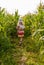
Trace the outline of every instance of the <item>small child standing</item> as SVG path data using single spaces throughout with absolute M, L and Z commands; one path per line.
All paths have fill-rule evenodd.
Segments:
M 20 18 L 18 22 L 17 27 L 16 26 L 17 30 L 18 36 L 20 39 L 19 43 L 21 44 L 24 36 L 24 29 L 25 27 L 21 18 Z

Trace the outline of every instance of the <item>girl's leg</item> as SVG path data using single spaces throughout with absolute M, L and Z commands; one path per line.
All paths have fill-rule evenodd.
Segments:
M 23 38 L 20 38 L 19 44 L 21 45 L 22 41 Z
M 22 39 L 23 39 L 21 36 L 20 40 L 22 43 Z

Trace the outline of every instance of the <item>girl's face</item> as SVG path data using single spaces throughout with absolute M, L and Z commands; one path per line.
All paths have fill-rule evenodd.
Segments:
M 23 23 L 21 21 L 19 24 L 23 25 Z

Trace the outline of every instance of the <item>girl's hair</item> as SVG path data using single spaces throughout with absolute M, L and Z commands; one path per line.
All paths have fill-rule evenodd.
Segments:
M 20 21 L 23 25 L 23 21 L 22 18 L 19 18 L 17 25 L 19 25 Z

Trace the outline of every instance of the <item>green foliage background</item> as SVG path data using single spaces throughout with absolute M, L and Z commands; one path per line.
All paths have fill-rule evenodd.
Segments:
M 19 14 L 18 16 L 18 10 L 14 13 L 16 14 L 13 14 L 5 13 L 5 9 L 3 8 L 4 9 L 0 8 L 0 65 L 44 65 L 44 5 L 40 4 L 38 8 L 36 13 L 33 14 L 29 13 L 23 16 L 22 17 L 22 18 L 24 22 L 25 28 L 24 32 L 25 30 L 25 34 L 22 45 L 20 47 L 18 43 L 19 41 L 19 40 L 17 36 L 17 32 L 16 27 L 18 20 L 20 16 Z

